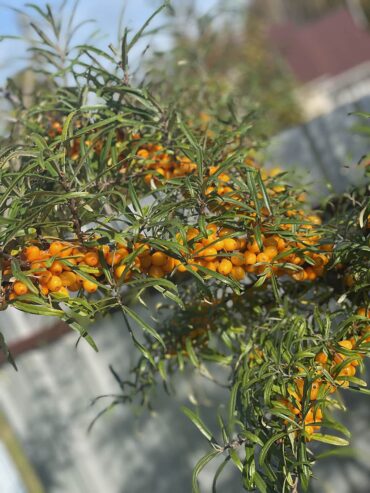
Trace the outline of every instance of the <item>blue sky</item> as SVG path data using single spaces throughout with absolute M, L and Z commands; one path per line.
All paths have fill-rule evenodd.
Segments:
M 117 37 L 118 21 L 123 7 L 125 8 L 124 25 L 134 29 L 139 28 L 142 24 L 161 3 L 162 0 L 81 0 L 76 15 L 75 23 L 92 18 L 97 19 L 97 26 L 104 35 L 95 44 L 105 48 L 111 41 L 115 41 Z M 25 45 L 16 40 L 5 40 L 0 43 L 0 84 L 22 64 L 21 58 L 26 56 Z M 4 5 L 5 1 L 0 0 L 0 35 L 18 35 L 21 31 L 21 17 Z M 195 0 L 199 12 L 207 12 L 216 6 L 218 0 Z M 32 0 L 28 1 L 42 7 L 48 2 L 56 11 L 62 0 Z M 30 11 L 24 7 L 28 0 L 8 0 L 7 5 L 25 11 Z M 77 38 L 78 43 L 84 41 L 84 37 L 91 31 L 91 27 L 85 27 Z M 192 0 L 179 0 L 183 7 Z M 163 18 L 158 18 L 156 22 L 158 26 Z M 238 3 L 238 0 L 232 0 L 228 3 Z M 69 5 L 75 2 L 70 0 Z M 161 42 L 160 36 L 157 41 Z

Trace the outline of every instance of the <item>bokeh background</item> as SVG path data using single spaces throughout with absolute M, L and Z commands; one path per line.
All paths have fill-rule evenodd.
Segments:
M 227 98 L 233 93 L 239 105 L 255 115 L 255 133 L 267 142 L 265 152 L 271 163 L 295 170 L 308 181 L 316 183 L 312 200 L 314 205 L 333 191 L 343 191 L 362 178 L 359 164 L 370 148 L 369 129 L 357 113 L 370 111 L 370 0 L 178 0 L 174 0 L 172 12 L 159 15 L 151 25 L 153 32 L 138 44 L 131 56 L 130 68 L 135 79 L 149 81 L 155 91 L 165 94 L 171 85 L 177 98 L 185 93 L 184 88 L 192 81 L 195 93 L 188 96 L 196 106 L 207 108 L 213 102 L 205 99 L 201 89 L 206 86 L 216 98 Z M 204 418 L 211 428 L 214 409 L 223 405 L 224 391 L 197 375 L 181 375 L 173 383 L 173 396 L 168 396 L 160 385 L 153 399 L 153 411 L 144 410 L 138 405 L 117 406 L 105 414 L 88 434 L 89 424 L 119 390 L 110 368 L 124 376 L 136 359 L 121 320 L 115 316 L 97 322 L 91 330 L 99 348 L 97 355 L 85 343 L 76 344 L 76 335 L 62 324 L 9 310 L 0 314 L 0 326 L 17 361 L 18 373 L 2 359 L 0 370 L 0 493 L 173 493 L 188 493 L 191 488 L 191 469 L 208 446 L 180 410 L 180 404 L 198 403 L 205 407 Z M 352 447 L 340 457 L 323 459 L 315 470 L 316 477 L 311 486 L 313 493 L 366 493 L 370 487 L 370 409 L 368 397 L 352 394 L 343 396 L 350 405 L 350 412 L 340 417 L 353 432 Z M 32 52 L 32 35 L 28 15 L 38 16 L 35 8 L 25 7 L 23 0 L 12 0 L 7 6 L 0 4 L 0 134 L 6 135 L 8 118 L 9 77 L 15 77 L 27 103 L 40 81 L 30 69 L 36 61 Z M 77 44 L 87 41 L 103 49 L 116 41 L 124 26 L 129 26 L 135 33 L 160 3 L 153 0 L 81 0 L 73 17 L 75 24 L 84 23 L 73 40 Z M 243 490 L 230 470 L 222 480 L 220 491 L 238 493 Z M 200 476 L 204 491 L 210 491 L 211 466 Z M 58 12 L 63 1 L 50 1 L 51 8 Z M 45 6 L 44 0 L 34 0 L 34 6 Z M 90 405 L 99 395 L 107 396 Z

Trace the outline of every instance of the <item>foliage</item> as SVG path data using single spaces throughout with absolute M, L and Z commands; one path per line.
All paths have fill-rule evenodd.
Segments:
M 225 464 L 235 464 L 247 491 L 297 491 L 298 484 L 307 488 L 316 452 L 315 442 L 346 446 L 349 433 L 332 415 L 332 409 L 343 408 L 337 389 L 369 393 L 359 376 L 369 347 L 369 205 L 367 184 L 342 196 L 329 198 L 320 210 L 311 211 L 303 190 L 290 174 L 277 169 L 266 170 L 259 164 L 261 144 L 256 136 L 250 108 L 236 112 L 231 101 L 210 97 L 199 116 L 189 121 L 188 102 L 194 86 L 176 102 L 182 86 L 174 76 L 172 94 L 152 94 L 158 83 L 138 84 L 129 72 L 129 56 L 147 27 L 135 34 L 125 30 L 120 45 L 106 52 L 88 44 L 58 48 L 68 29 L 48 8 L 31 7 L 43 20 L 31 23 L 35 31 L 36 71 L 42 70 L 46 83 L 29 108 L 11 96 L 13 124 L 2 144 L 0 158 L 0 223 L 2 307 L 62 318 L 95 348 L 95 344 L 89 332 L 89 322 L 118 309 L 138 351 L 138 363 L 132 370 L 133 380 L 124 380 L 114 372 L 122 392 L 113 404 L 140 399 L 142 404 L 150 405 L 150 392 L 159 380 L 170 388 L 171 376 L 187 366 L 215 381 L 218 367 L 223 368 L 230 398 L 226 413 L 219 413 L 219 430 L 209 431 L 195 410 L 183 410 L 209 442 L 210 452 L 200 460 L 194 470 L 193 491 L 199 491 L 197 476 L 211 460 L 222 456 L 224 460 L 215 476 L 213 492 Z M 154 294 L 162 298 L 153 323 L 139 316 L 134 303 L 148 306 Z
M 247 108 L 258 115 L 254 127 L 254 136 L 269 136 L 302 121 L 302 114 L 294 95 L 296 84 L 284 63 L 273 51 L 266 38 L 266 20 L 261 16 L 255 15 L 253 10 L 245 6 L 237 7 L 230 11 L 223 12 L 223 1 L 211 12 L 197 17 L 192 9 L 183 13 L 175 11 L 170 18 L 172 50 L 162 52 L 158 50 L 147 64 L 150 77 L 148 82 L 155 90 L 157 95 L 169 95 L 173 101 L 181 99 L 181 105 L 194 122 L 202 115 L 202 110 L 206 105 L 211 111 L 218 107 L 218 117 L 227 118 L 228 111 L 220 113 L 220 98 L 227 108 L 233 100 L 233 111 L 237 113 L 239 108 Z

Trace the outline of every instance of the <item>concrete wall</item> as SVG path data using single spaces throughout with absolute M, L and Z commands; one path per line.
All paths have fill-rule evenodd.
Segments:
M 278 163 L 284 168 L 293 169 L 302 175 L 306 175 L 306 181 L 315 183 L 314 189 L 318 199 L 328 194 L 328 188 L 338 192 L 346 191 L 351 184 L 358 184 L 363 178 L 363 169 L 357 165 L 362 156 L 370 152 L 370 121 L 350 113 L 361 111 L 370 113 L 370 96 L 361 99 L 353 104 L 342 106 L 331 113 L 314 119 L 307 123 L 293 128 L 283 132 L 274 138 L 267 150 L 271 163 Z M 367 128 L 368 135 L 360 134 L 357 129 L 358 124 Z

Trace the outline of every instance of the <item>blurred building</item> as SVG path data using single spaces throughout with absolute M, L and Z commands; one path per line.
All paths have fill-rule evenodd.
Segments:
M 297 94 L 307 120 L 332 111 L 338 106 L 355 102 L 361 98 L 370 94 L 370 34 L 366 21 L 366 17 L 361 15 L 361 11 L 356 10 L 352 11 L 343 8 L 338 10 L 332 11 L 317 20 L 301 24 L 289 21 L 283 23 L 273 24 L 269 30 L 269 40 L 273 49 L 277 50 L 290 69 L 299 83 Z

